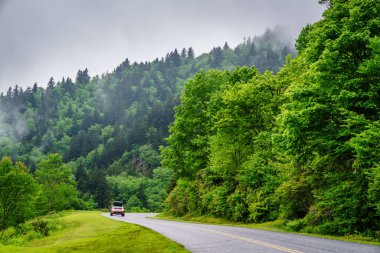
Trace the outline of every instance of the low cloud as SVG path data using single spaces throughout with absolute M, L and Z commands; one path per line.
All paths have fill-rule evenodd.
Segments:
M 277 24 L 285 27 L 292 38 L 296 37 L 300 29 L 308 23 L 312 23 L 319 19 L 324 8 L 315 0 L 289 0 L 285 1 L 271 0 L 197 0 L 189 1 L 167 0 L 158 1 L 136 0 L 67 0 L 63 1 L 37 0 L 16 0 L 8 1 L 0 0 L 0 29 L 1 33 L 0 50 L 0 91 L 5 91 L 10 86 L 19 85 L 23 87 L 31 86 L 36 82 L 45 87 L 51 75 L 58 81 L 65 75 L 74 78 L 78 69 L 88 68 L 92 76 L 110 71 L 128 57 L 132 61 L 149 61 L 162 56 L 174 49 L 192 46 L 197 54 L 209 51 L 215 46 L 222 46 L 226 40 L 230 46 L 236 46 L 245 37 L 263 34 L 266 28 L 274 28 Z

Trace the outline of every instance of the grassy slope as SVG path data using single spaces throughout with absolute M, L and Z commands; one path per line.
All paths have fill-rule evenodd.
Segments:
M 30 242 L 24 246 L 0 246 L 0 252 L 20 252 L 24 253 L 37 252 L 123 252 L 188 252 L 180 245 L 171 241 L 163 236 L 149 229 L 139 226 L 102 217 L 99 212 L 89 212 L 83 211 L 81 212 L 73 212 L 65 216 L 60 218 L 65 224 L 65 229 L 48 236 L 44 238 L 35 240 Z
M 334 236 L 317 234 L 309 233 L 304 233 L 291 231 L 283 227 L 284 222 L 278 220 L 259 224 L 251 223 L 243 223 L 228 221 L 223 219 L 211 217 L 202 216 L 194 217 L 190 216 L 180 217 L 175 217 L 161 213 L 157 216 L 155 218 L 159 219 L 185 222 L 218 225 L 232 226 L 259 229 L 278 232 L 283 232 L 296 234 L 300 234 L 308 236 L 312 236 L 330 239 L 334 240 L 338 240 L 359 243 L 367 244 L 371 244 L 380 246 L 380 242 L 372 238 L 368 237 L 350 235 L 344 236 Z

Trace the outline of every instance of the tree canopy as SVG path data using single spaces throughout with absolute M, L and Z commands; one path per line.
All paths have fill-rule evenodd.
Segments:
M 80 197 L 89 201 L 95 201 L 99 207 L 108 207 L 110 199 L 121 198 L 126 204 L 132 196 L 124 194 L 129 190 L 120 188 L 121 182 L 141 182 L 138 191 L 130 191 L 135 196 L 130 203 L 137 203 L 140 210 L 157 211 L 160 207 L 172 182 L 157 182 L 154 171 L 167 169 L 161 167 L 160 146 L 165 146 L 168 135 L 168 126 L 173 122 L 174 108 L 179 102 L 179 98 L 186 80 L 201 70 L 205 73 L 213 68 L 231 69 L 244 64 L 252 65 L 261 62 L 259 68 L 262 72 L 267 69 L 277 71 L 284 62 L 283 48 L 290 46 L 280 40 L 280 30 L 267 30 L 265 37 L 258 36 L 234 47 L 217 47 L 209 53 L 196 56 L 193 48 L 172 51 L 162 58 L 149 62 L 131 63 L 127 58 L 110 73 L 90 78 L 88 69 L 78 71 L 74 81 L 70 77 L 59 79 L 50 78 L 46 89 L 35 84 L 24 91 L 17 85 L 0 98 L 0 157 L 7 156 L 24 163 L 36 176 L 40 183 L 47 186 L 41 204 L 46 210 L 58 205 L 52 196 L 61 196 L 59 209 L 74 205 L 69 199 L 74 196 L 73 187 L 74 183 L 65 179 L 66 185 L 50 184 L 70 169 L 74 174 L 77 188 L 80 192 Z M 48 169 L 49 165 L 54 159 L 56 167 Z M 56 153 L 61 158 L 48 156 Z M 265 64 L 265 62 L 276 63 L 273 65 Z M 266 54 L 269 49 L 273 54 Z M 171 178 L 173 173 L 166 173 Z M 64 196 L 62 192 L 71 193 Z M 254 52 L 249 48 L 256 47 Z
M 380 2 L 368 0 L 347 0 L 320 1 L 329 5 L 322 20 L 307 26 L 302 30 L 296 44 L 299 55 L 293 60 L 289 59 L 286 65 L 276 74 L 268 72 L 261 74 L 255 69 L 238 68 L 234 71 L 200 73 L 187 82 L 171 128 L 167 147 L 162 150 L 163 164 L 174 170 L 177 183 L 165 203 L 167 212 L 177 215 L 191 215 L 207 214 L 236 221 L 261 222 L 279 219 L 285 221 L 285 226 L 294 230 L 310 231 L 326 234 L 351 234 L 360 233 L 375 237 L 380 226 L 379 191 L 379 156 L 380 78 L 379 73 L 380 37 Z

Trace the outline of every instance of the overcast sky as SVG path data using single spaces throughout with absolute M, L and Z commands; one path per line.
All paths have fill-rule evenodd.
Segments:
M 148 0 L 0 0 L 0 92 L 16 84 L 23 87 L 31 86 L 36 82 L 44 88 L 52 75 L 55 80 L 61 80 L 63 76 L 74 78 L 78 69 L 88 68 L 91 76 L 111 71 L 127 57 L 132 61 L 150 61 L 157 57 L 163 57 L 168 52 L 176 48 L 180 49 L 191 46 L 194 48 L 196 55 L 209 51 L 215 46 L 222 46 L 226 40 L 232 48 L 243 41 L 243 37 L 261 35 L 267 27 L 272 28 L 279 24 L 286 27 L 292 37 L 296 37 L 302 27 L 321 19 L 324 7 L 318 4 L 318 0 Z

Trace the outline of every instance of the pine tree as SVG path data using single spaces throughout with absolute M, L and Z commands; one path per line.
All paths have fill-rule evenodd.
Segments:
M 32 90 L 33 93 L 36 93 L 38 89 L 37 83 L 34 83 Z
M 47 87 L 47 90 L 52 90 L 54 88 L 55 84 L 54 78 L 52 76 L 49 80 Z
M 227 42 L 226 41 L 223 47 L 223 50 L 229 50 L 230 48 Z
M 223 53 L 221 48 L 219 47 L 215 48 L 214 49 L 213 56 L 211 64 L 212 67 L 215 68 L 220 67 L 223 60 Z
M 188 59 L 193 60 L 195 56 L 194 53 L 194 51 L 192 47 L 189 47 L 187 54 L 188 58 Z
M 187 55 L 187 52 L 185 48 L 183 48 L 181 52 L 181 57 L 182 59 L 186 59 Z
M 179 54 L 177 49 L 175 49 L 173 53 L 172 52 L 170 59 L 171 57 L 171 63 L 176 67 L 180 66 L 181 64 L 181 58 Z
M 88 74 L 88 70 L 87 68 L 83 71 L 79 70 L 77 73 L 76 80 L 77 83 L 82 84 L 87 84 L 90 80 L 90 76 Z

